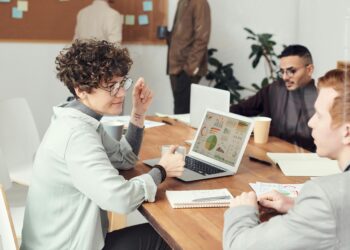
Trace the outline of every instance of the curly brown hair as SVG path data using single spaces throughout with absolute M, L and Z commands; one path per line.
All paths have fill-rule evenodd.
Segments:
M 98 40 L 90 39 L 88 40 L 75 40 L 71 46 L 62 50 L 55 60 L 57 73 L 57 78 L 64 83 L 72 94 L 77 98 L 74 88 L 78 87 L 79 89 L 88 93 L 91 93 L 92 89 L 98 88 L 102 81 L 105 82 L 109 82 L 114 76 L 125 76 L 129 72 L 132 62 L 127 49 L 120 47 L 113 43 L 103 40 Z

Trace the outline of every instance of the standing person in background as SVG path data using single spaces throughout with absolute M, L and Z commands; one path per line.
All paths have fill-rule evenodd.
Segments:
M 323 177 L 309 181 L 305 184 L 296 200 L 288 197 L 276 191 L 261 195 L 258 200 L 254 192 L 243 193 L 232 200 L 230 207 L 225 213 L 223 241 L 223 249 L 265 249 L 275 250 L 285 249 L 320 249 L 324 250 L 333 249 L 350 249 L 350 224 L 348 220 L 350 211 L 350 96 L 350 73 L 342 70 L 331 70 L 321 77 L 317 85 L 319 92 L 315 105 L 315 113 L 308 123 L 312 131 L 312 136 L 317 148 L 317 154 L 322 157 L 326 157 L 338 161 L 338 165 L 342 173 Z M 271 218 L 268 222 L 260 223 L 258 215 L 258 201 L 261 206 L 272 208 L 283 214 Z
M 88 6 L 79 11 L 77 18 L 77 23 L 76 23 L 74 39 L 92 39 L 92 38 L 121 44 L 122 40 L 122 34 L 123 16 L 117 11 L 109 6 L 109 4 L 114 2 L 111 0 L 93 0 L 93 2 Z
M 170 76 L 171 85 L 174 98 L 174 113 L 177 114 L 189 113 L 190 105 L 190 99 L 191 83 L 198 83 L 203 75 L 204 77 L 207 72 L 207 64 L 208 58 L 207 53 L 211 27 L 210 10 L 207 0 L 179 0 L 172 30 L 168 35 L 168 46 L 169 44 L 168 55 L 167 72 Z

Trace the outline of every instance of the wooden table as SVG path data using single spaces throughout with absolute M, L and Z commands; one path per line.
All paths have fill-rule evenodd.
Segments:
M 235 196 L 240 194 L 243 191 L 252 191 L 248 183 L 257 181 L 266 182 L 291 183 L 302 183 L 310 178 L 304 177 L 286 177 L 282 173 L 276 166 L 268 166 L 253 162 L 248 159 L 249 154 L 266 158 L 266 152 L 295 152 L 301 150 L 295 146 L 276 138 L 269 138 L 268 144 L 255 144 L 251 138 L 238 171 L 234 176 L 225 177 L 188 183 L 183 182 L 173 178 L 169 178 L 159 186 L 155 203 L 145 203 L 138 209 L 147 219 L 150 223 L 167 242 L 173 249 L 222 249 L 223 213 L 228 208 L 207 208 L 175 209 L 171 208 L 165 196 L 165 190 L 203 189 L 226 188 Z M 183 141 L 194 138 L 195 130 L 182 123 L 169 119 L 167 120 L 174 125 L 168 125 L 146 129 L 140 155 L 141 160 L 159 157 L 162 144 L 174 144 L 185 145 Z M 121 172 L 127 179 L 137 175 L 148 172 L 150 169 L 141 162 L 139 162 L 134 170 Z

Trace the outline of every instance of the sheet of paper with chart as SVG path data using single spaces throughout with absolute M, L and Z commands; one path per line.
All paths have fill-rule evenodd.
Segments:
M 303 184 L 285 184 L 271 183 L 258 182 L 254 183 L 248 183 L 258 196 L 259 196 L 270 191 L 275 190 L 289 197 L 297 197 L 300 192 L 300 191 L 303 186 Z

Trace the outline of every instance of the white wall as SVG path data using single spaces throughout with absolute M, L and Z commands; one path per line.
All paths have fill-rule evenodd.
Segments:
M 336 67 L 336 61 L 345 59 L 350 60 L 350 54 L 346 52 L 345 48 L 349 49 L 350 43 L 350 0 L 325 0 L 321 1 L 317 0 L 303 0 L 300 4 L 300 17 L 299 38 L 302 43 L 309 47 L 314 58 L 315 64 L 315 78 L 317 78 L 329 70 Z M 345 16 L 349 16 L 349 19 L 345 20 Z
M 209 47 L 218 48 L 216 57 L 225 63 L 234 63 L 234 73 L 238 80 L 244 85 L 249 86 L 254 82 L 260 82 L 265 75 L 265 70 L 264 63 L 260 62 L 258 68 L 254 70 L 251 65 L 251 61 L 248 58 L 252 41 L 246 39 L 248 33 L 242 29 L 246 27 L 251 29 L 256 33 L 270 33 L 274 34 L 273 39 L 277 42 L 276 51 L 278 54 L 282 48 L 282 44 L 288 44 L 295 41 L 297 37 L 297 21 L 299 0 L 220 0 L 208 0 L 212 11 L 212 32 Z
M 264 77 L 264 69 L 263 64 L 254 71 L 248 58 L 251 42 L 245 38 L 247 34 L 243 31 L 243 27 L 248 27 L 258 33 L 267 32 L 275 34 L 274 38 L 279 44 L 302 43 L 309 47 L 315 58 L 317 74 L 323 73 L 328 69 L 335 66 L 336 60 L 344 58 L 344 46 L 345 12 L 349 5 L 349 0 L 208 0 L 211 7 L 212 17 L 212 33 L 209 46 L 218 48 L 217 58 L 226 63 L 233 62 L 236 77 L 244 84 L 249 85 L 253 82 L 258 82 Z M 68 92 L 55 77 L 54 59 L 65 44 L 4 43 L 0 43 L 0 99 L 18 96 L 26 97 L 33 111 L 41 136 L 49 124 L 52 106 L 64 100 L 68 96 Z M 156 111 L 166 113 L 171 113 L 173 100 L 170 88 L 170 83 L 166 71 L 166 46 L 146 45 L 126 45 L 129 49 L 134 62 L 130 75 L 136 80 L 138 76 L 143 76 L 155 92 L 156 96 L 148 113 L 152 114 Z M 169 0 L 169 21 L 171 24 L 176 8 L 177 0 Z M 125 115 L 130 111 L 130 100 L 126 100 Z M 280 45 L 276 52 L 280 52 Z M 205 80 L 201 81 L 205 84 Z

